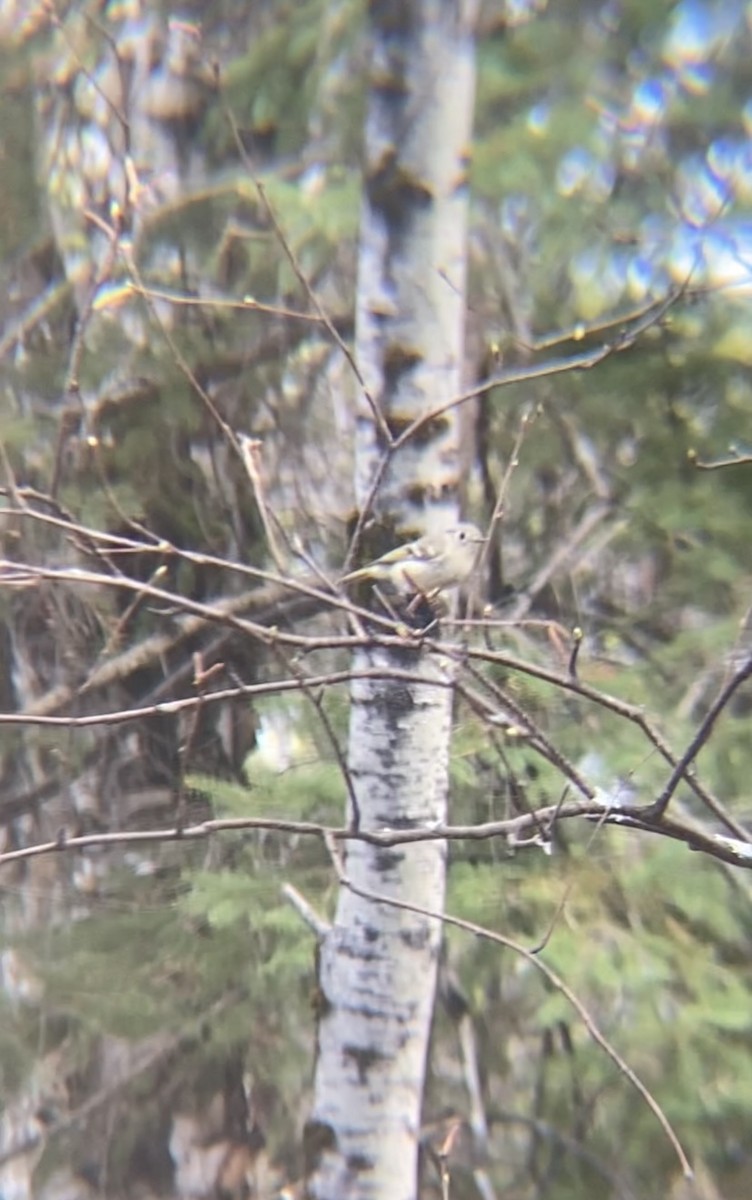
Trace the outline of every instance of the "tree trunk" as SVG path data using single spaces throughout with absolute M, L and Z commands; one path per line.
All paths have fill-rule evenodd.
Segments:
M 373 54 L 366 136 L 366 176 L 361 228 L 356 344 L 358 362 L 370 394 L 393 433 L 452 397 L 461 387 L 465 279 L 466 171 L 474 95 L 473 24 L 475 5 L 447 0 L 421 0 L 408 5 L 389 2 L 371 4 Z M 333 928 L 321 945 L 319 980 L 322 1000 L 314 1110 L 307 1132 L 308 1193 L 318 1198 L 373 1197 L 395 1200 L 416 1196 L 421 1104 L 441 933 L 439 922 L 414 912 L 374 902 L 343 887 Z M 360 828 L 423 826 L 445 822 L 452 701 L 451 666 L 418 648 L 406 647 L 402 652 L 362 651 L 354 668 L 401 666 L 422 674 L 421 684 L 359 680 L 352 689 L 348 764 L 356 794 Z M 459 426 L 456 411 L 449 411 L 391 459 L 375 499 L 376 514 L 407 534 L 431 530 L 456 519 L 459 488 Z M 445 843 L 430 842 L 385 852 L 356 841 L 347 852 L 346 872 L 353 886 L 433 911 L 442 909 L 445 877 Z M 356 495 L 362 507 L 367 501 L 383 454 L 383 435 L 367 399 L 361 396 L 356 449 Z

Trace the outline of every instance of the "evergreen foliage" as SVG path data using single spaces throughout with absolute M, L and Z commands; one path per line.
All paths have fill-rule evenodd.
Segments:
M 480 47 L 469 324 L 487 360 L 499 346 L 503 367 L 527 363 L 536 340 L 563 329 L 562 342 L 534 357 L 574 353 L 616 337 L 625 313 L 679 283 L 690 289 L 635 345 L 592 370 L 493 389 L 479 404 L 488 429 L 481 452 L 490 477 L 501 479 L 524 412 L 535 411 L 504 506 L 499 596 L 518 602 L 564 546 L 571 550 L 530 599 L 529 616 L 549 624 L 491 632 L 494 647 L 565 675 L 568 649 L 551 629 L 584 629 L 579 678 L 642 709 L 672 748 L 685 747 L 734 664 L 749 603 L 752 467 L 702 472 L 693 464 L 749 452 L 750 322 L 747 289 L 727 293 L 728 278 L 749 269 L 750 181 L 725 172 L 726 199 L 706 221 L 684 219 L 691 184 L 749 137 L 748 34 L 736 4 L 721 5 L 728 23 L 688 62 L 677 61 L 681 21 L 712 19 L 710 5 L 627 2 L 620 7 L 559 3 L 514 24 L 488 4 Z M 59 508 L 90 528 L 133 532 L 132 521 L 186 549 L 267 566 L 248 480 L 227 465 L 215 425 L 175 360 L 176 347 L 231 427 L 259 429 L 275 440 L 280 466 L 328 456 L 336 440 L 310 450 L 325 422 L 312 397 L 334 387 L 320 332 L 245 310 L 211 309 L 217 296 L 304 309 L 307 299 L 277 240 L 216 96 L 195 135 L 215 173 L 200 191 L 146 226 L 146 283 L 203 298 L 205 308 L 171 311 L 168 341 L 141 299 L 100 314 L 77 376 L 88 416 L 72 439 L 60 434 L 75 312 L 29 163 L 38 44 L 32 40 L 22 62 L 4 58 L 0 124 L 8 133 L 0 185 L 3 326 L 23 329 L 2 358 L 2 479 L 45 491 L 62 454 Z M 41 926 L 18 933 L 32 875 L 3 880 L 3 939 L 27 955 L 44 1000 L 18 1005 L 0 994 L 0 1094 L 8 1098 L 22 1086 L 42 1048 L 71 1047 L 82 1064 L 101 1038 L 186 1037 L 179 1084 L 207 1094 L 226 1060 L 250 1060 L 253 1077 L 276 1092 L 269 1145 L 291 1167 L 312 1066 L 316 989 L 312 936 L 280 891 L 290 881 L 327 918 L 336 886 L 321 842 L 256 831 L 117 857 L 90 896 L 66 884 Z M 690 1152 L 707 1162 L 721 1184 L 749 1159 L 751 931 L 748 877 L 666 840 L 569 821 L 558 826 L 552 855 L 490 841 L 452 844 L 447 911 L 533 946 L 552 928 L 540 958 L 558 972 L 663 1106 Z M 667 1195 L 677 1169 L 661 1130 L 611 1062 L 589 1040 L 566 999 L 514 953 L 448 929 L 447 950 L 483 1039 L 483 1073 L 493 1130 L 489 1170 L 499 1193 L 517 1183 L 529 1147 L 520 1124 L 529 1115 L 565 1140 L 540 1132 L 521 1196 L 630 1195 L 605 1181 L 611 1171 L 644 1200 Z M 259 27 L 224 72 L 224 96 L 297 262 L 349 336 L 364 88 L 363 5 L 278 2 L 258 14 Z M 309 705 L 276 701 L 284 739 L 303 747 L 282 770 L 246 756 L 244 781 L 204 760 L 181 783 L 205 813 L 343 824 L 345 788 L 331 745 Z M 671 772 L 636 724 L 533 676 L 489 665 L 486 678 L 509 694 L 571 765 L 606 795 L 650 802 Z M 496 744 L 465 702 L 457 702 L 451 820 L 468 825 L 559 802 L 567 782 L 512 715 L 500 722 Z M 61 661 L 78 686 L 125 611 L 111 595 L 77 593 L 55 630 L 37 592 L 32 599 L 2 596 L 2 618 L 16 633 L 34 628 L 38 676 Z M 697 758 L 697 770 L 738 822 L 749 820 L 749 686 L 738 693 Z M 322 552 L 342 531 L 320 528 L 317 505 L 334 512 L 341 496 L 300 485 L 275 494 L 281 521 Z M 438 1017 L 427 1116 L 467 1108 L 452 1029 Z M 30 732 L 27 742 L 62 782 L 104 753 L 104 743 Z M 57 532 L 6 519 L 14 557 L 56 564 L 70 549 Z M 170 583 L 195 600 L 238 591 L 241 583 L 212 564 L 181 564 Z M 113 1173 L 126 1188 L 132 1147 L 155 1116 L 147 1104 L 114 1135 Z M 124 623 L 131 640 L 163 628 L 163 611 L 144 603 Z M 21 789 L 17 733 L 1 732 L 9 795 Z M 634 107 L 658 76 L 671 98 L 640 123 Z M 204 13 L 207 39 L 231 36 L 237 12 Z M 134 697 L 124 687 L 107 705 L 113 709 L 159 690 L 161 667 Z M 130 405 L 110 403 L 118 386 L 145 379 L 150 387 Z M 340 734 L 346 721 L 342 698 L 328 694 L 326 713 Z M 708 816 L 685 785 L 676 799 L 697 821 Z M 18 840 L 55 835 L 26 814 Z M 469 507 L 483 511 L 479 473 L 468 477 Z M 126 315 L 147 321 L 148 338 L 132 339 Z M 603 513 L 581 543 L 580 523 L 600 505 Z M 156 559 L 126 568 L 146 580 Z M 586 323 L 610 320 L 616 330 L 590 332 Z

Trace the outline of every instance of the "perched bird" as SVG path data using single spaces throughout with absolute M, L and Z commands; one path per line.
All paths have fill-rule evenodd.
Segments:
M 373 562 L 345 575 L 339 582 L 344 584 L 366 579 L 386 584 L 403 593 L 428 595 L 460 584 L 470 576 L 476 564 L 480 545 L 486 540 L 472 523 L 461 523 L 438 533 L 429 535 L 395 548 Z

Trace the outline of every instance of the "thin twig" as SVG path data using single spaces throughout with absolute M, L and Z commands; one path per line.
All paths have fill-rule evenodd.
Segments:
M 304 292 L 313 306 L 325 328 L 349 365 L 360 386 L 385 445 L 390 445 L 393 439 L 387 423 L 379 406 L 369 390 L 352 352 L 344 341 L 320 302 L 290 246 L 270 201 L 264 184 L 255 171 L 224 93 L 219 65 L 215 63 L 215 77 L 220 106 L 229 127 L 239 155 L 252 181 L 277 240 Z
M 681 781 L 686 778 L 688 769 L 699 751 L 709 738 L 717 720 L 738 688 L 752 676 L 752 654 L 731 677 L 722 688 L 686 749 L 678 760 L 664 789 L 654 803 L 650 805 L 648 810 L 651 820 L 660 819 Z
M 591 1037 L 614 1063 L 621 1074 L 631 1083 L 658 1121 L 673 1149 L 686 1179 L 693 1179 L 692 1168 L 677 1136 L 663 1109 L 650 1091 L 598 1027 L 589 1010 L 559 974 L 525 946 L 504 935 L 470 921 L 371 890 L 355 884 L 347 874 L 339 849 L 328 839 L 327 845 L 340 885 L 366 900 L 381 905 L 385 905 L 454 927 L 508 949 L 524 959 L 542 974 L 550 986 L 561 993 L 578 1014 Z

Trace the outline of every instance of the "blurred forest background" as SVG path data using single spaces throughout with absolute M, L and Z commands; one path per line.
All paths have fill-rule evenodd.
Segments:
M 355 374 L 343 351 L 353 337 L 368 39 L 364 0 L 195 0 L 174 8 L 153 0 L 6 0 L 0 15 L 0 539 L 0 853 L 0 1167 L 0 1198 L 275 1196 L 299 1179 L 316 1046 L 315 939 L 283 885 L 331 916 L 338 883 L 321 840 L 272 828 L 14 859 L 14 852 L 47 841 L 244 816 L 342 826 L 346 791 L 330 734 L 346 737 L 346 688 L 275 695 L 276 680 L 347 669 L 348 651 L 331 646 L 310 660 L 242 630 L 226 614 L 323 638 L 343 627 L 313 596 L 291 612 L 268 541 L 270 526 L 290 573 L 337 577 L 352 529 Z M 485 0 L 477 21 L 477 96 L 472 157 L 465 385 L 500 377 L 465 406 L 464 514 L 486 528 L 501 489 L 504 507 L 481 583 L 486 619 L 463 635 L 530 666 L 482 665 L 505 716 L 490 733 L 467 698 L 456 703 L 450 817 L 457 826 L 502 819 L 570 800 L 565 767 L 613 804 L 653 802 L 672 773 L 658 742 L 679 757 L 750 649 L 752 458 L 752 8 L 736 1 Z M 541 958 L 560 974 L 665 1111 L 697 1170 L 689 1185 L 661 1126 L 559 991 L 514 951 L 448 926 L 430 1051 L 421 1196 L 442 1195 L 434 1151 L 452 1129 L 451 1197 L 741 1200 L 752 1193 L 752 876 L 677 840 L 571 819 L 525 838 L 452 841 L 446 911 L 532 947 L 551 934 Z M 689 829 L 749 841 L 750 690 L 730 695 L 694 767 L 703 794 L 683 780 L 670 809 Z M 563 684 L 578 631 L 577 679 L 615 699 L 608 707 Z M 85 587 L 71 572 L 91 569 L 125 581 L 123 588 Z M 156 710 L 155 704 L 222 690 L 225 701 Z M 138 719 L 86 725 L 88 716 L 148 708 Z M 232 431 L 259 439 L 244 463 Z

